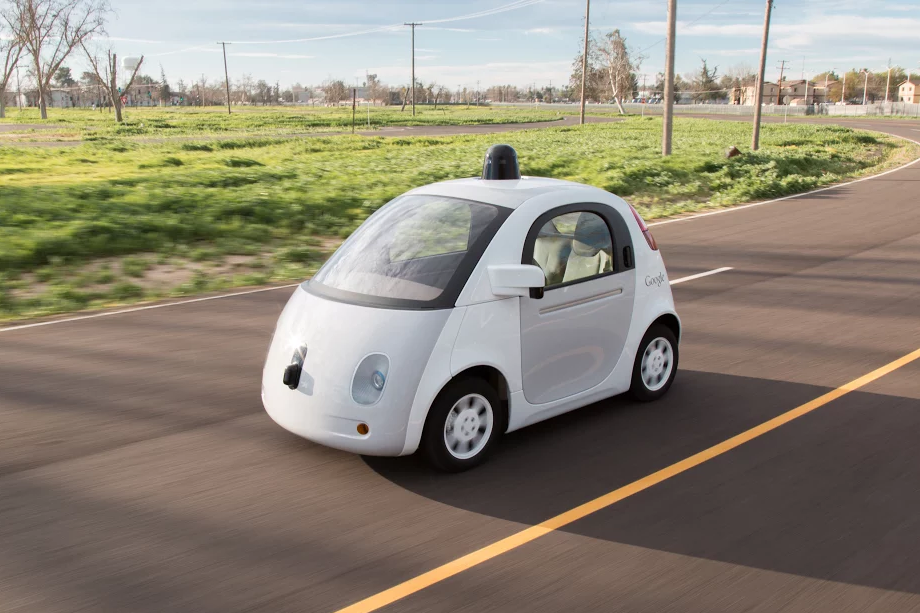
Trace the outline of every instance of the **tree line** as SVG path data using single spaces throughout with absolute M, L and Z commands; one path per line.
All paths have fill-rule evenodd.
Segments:
M 602 35 L 594 32 L 589 35 L 585 87 L 586 100 L 592 102 L 611 102 L 621 106 L 623 100 L 639 97 L 662 98 L 664 89 L 664 73 L 658 73 L 651 78 L 638 72 L 646 57 L 628 44 L 620 30 L 615 29 Z M 743 64 L 732 66 L 720 74 L 718 66 L 710 66 L 706 59 L 701 58 L 698 70 L 675 76 L 674 91 L 675 101 L 686 99 L 699 103 L 714 102 L 741 103 L 741 92 L 743 88 L 756 86 L 757 78 L 754 68 Z M 823 90 L 826 84 L 826 100 L 830 102 L 839 101 L 861 102 L 864 94 L 867 102 L 886 101 L 886 91 L 890 102 L 897 99 L 897 87 L 910 76 L 902 67 L 894 66 L 889 70 L 876 71 L 854 68 L 844 73 L 826 71 L 813 76 L 809 81 Z M 573 60 L 568 85 L 559 92 L 563 98 L 579 98 L 582 84 L 583 52 L 579 51 Z M 783 78 L 783 85 L 796 80 L 788 74 Z

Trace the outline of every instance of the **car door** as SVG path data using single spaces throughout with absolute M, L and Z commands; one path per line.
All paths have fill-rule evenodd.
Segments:
M 521 315 L 522 371 L 524 397 L 531 404 L 549 403 L 590 389 L 604 381 L 613 370 L 623 350 L 631 320 L 635 290 L 635 275 L 630 236 L 625 221 L 614 208 L 600 203 L 558 207 L 542 215 L 535 221 L 525 241 L 522 263 L 540 265 L 547 279 L 540 298 L 538 289 L 520 300 Z

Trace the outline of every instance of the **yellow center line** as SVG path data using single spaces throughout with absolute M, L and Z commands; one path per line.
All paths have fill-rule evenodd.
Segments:
M 920 348 L 906 355 L 791 410 L 658 471 L 542 522 L 415 577 L 340 610 L 335 613 L 367 613 L 372 612 L 539 538 L 697 466 L 744 444 L 858 389 L 920 358 Z

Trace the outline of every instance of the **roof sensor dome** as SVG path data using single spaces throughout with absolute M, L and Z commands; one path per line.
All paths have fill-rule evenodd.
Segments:
M 481 180 L 520 180 L 521 176 L 516 151 L 509 145 L 500 144 L 491 146 L 486 153 L 484 161 Z

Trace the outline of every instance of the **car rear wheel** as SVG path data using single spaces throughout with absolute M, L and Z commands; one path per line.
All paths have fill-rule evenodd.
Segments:
M 637 352 L 634 366 L 630 391 L 633 396 L 638 400 L 646 402 L 656 400 L 665 394 L 671 385 L 676 375 L 679 357 L 677 340 L 673 332 L 666 326 L 659 324 L 654 324 L 645 334 Z
M 487 381 L 477 378 L 463 378 L 451 382 L 442 391 L 433 404 L 427 418 L 423 434 L 421 448 L 426 459 L 434 466 L 442 471 L 457 472 L 467 470 L 483 462 L 497 443 L 504 425 L 503 411 L 497 391 Z

